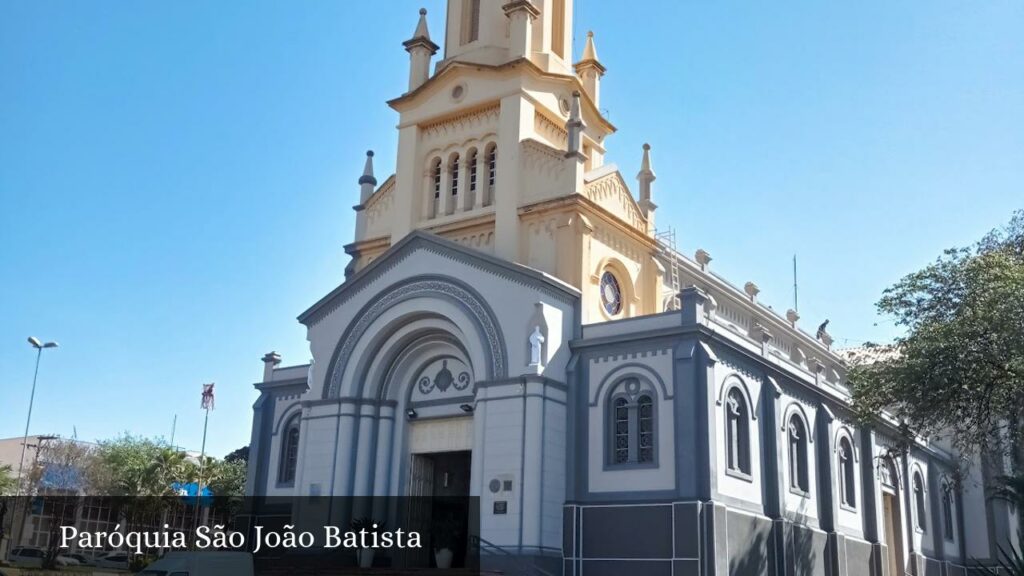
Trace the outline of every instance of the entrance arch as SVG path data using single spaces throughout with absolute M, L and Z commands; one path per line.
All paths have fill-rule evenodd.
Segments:
M 362 352 L 375 350 L 372 344 L 377 343 L 410 319 L 446 307 L 447 314 L 440 312 L 466 336 L 462 343 L 481 349 L 485 356 L 478 367 L 480 379 L 497 379 L 506 377 L 508 368 L 507 352 L 500 326 L 492 309 L 479 293 L 463 282 L 446 276 L 423 275 L 404 280 L 385 289 L 358 312 L 340 340 L 328 369 L 328 381 L 324 387 L 323 398 L 338 398 L 353 392 L 353 378 L 361 371 L 357 368 L 367 360 Z M 396 314 L 396 310 L 405 308 L 405 314 Z

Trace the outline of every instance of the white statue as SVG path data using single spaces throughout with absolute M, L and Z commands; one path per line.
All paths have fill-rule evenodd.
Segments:
M 540 368 L 542 365 L 542 347 L 545 339 L 539 326 L 535 326 L 535 327 L 529 338 L 529 340 L 531 351 L 531 357 L 530 366 Z

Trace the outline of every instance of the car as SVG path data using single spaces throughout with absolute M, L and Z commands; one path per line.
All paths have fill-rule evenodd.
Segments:
M 136 576 L 178 576 L 183 574 L 189 576 L 219 576 L 223 575 L 238 576 L 253 576 L 254 570 L 252 554 L 243 552 L 209 551 L 189 552 L 182 551 L 168 553 L 163 557 L 149 565 Z
M 82 566 L 81 562 L 76 558 L 70 555 L 58 554 L 56 558 L 56 565 L 62 567 L 73 567 Z
M 47 552 L 38 548 L 21 546 L 14 548 L 10 554 L 10 563 L 15 566 L 24 567 L 42 567 L 45 561 Z M 71 567 L 81 565 L 78 560 L 66 555 L 58 554 L 55 560 L 56 567 Z
M 9 556 L 9 561 L 13 566 L 24 567 L 42 567 L 45 557 L 45 552 L 41 549 L 23 546 L 12 549 Z
M 95 559 L 89 556 L 80 553 L 68 554 L 67 557 L 76 560 L 80 566 L 94 566 Z
M 104 568 L 126 570 L 129 568 L 130 558 L 127 553 L 119 552 L 113 553 L 101 556 L 95 559 L 94 566 L 100 568 Z

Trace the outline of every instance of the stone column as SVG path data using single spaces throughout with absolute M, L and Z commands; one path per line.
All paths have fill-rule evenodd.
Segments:
M 395 423 L 395 415 L 396 407 L 392 404 L 381 405 L 377 425 L 376 462 L 373 485 L 373 496 L 398 496 L 390 493 L 391 467 L 393 459 L 393 443 Z
M 399 128 L 395 189 L 393 193 L 394 201 L 391 219 L 392 229 L 392 243 L 396 242 L 408 234 L 423 217 L 423 213 L 420 208 L 422 195 L 417 182 L 421 181 L 421 164 L 417 158 L 418 128 L 415 124 Z
M 423 213 L 425 218 L 430 219 L 437 217 L 437 203 L 434 198 L 433 184 L 433 175 L 429 167 L 424 175 L 423 181 L 422 196 L 424 205 L 424 209 Z
M 545 385 L 542 377 L 531 375 L 524 377 L 523 387 L 525 419 L 524 442 L 524 452 L 522 478 L 522 545 L 528 547 L 538 547 L 542 545 L 541 520 L 543 513 L 542 491 L 543 483 L 543 456 L 545 447 L 543 439 L 544 420 L 543 416 L 544 408 Z
M 500 105 L 499 136 L 497 151 L 497 171 L 493 203 L 495 207 L 495 255 L 508 261 L 518 262 L 520 258 L 519 251 L 519 235 L 518 198 L 521 191 L 522 177 L 520 166 L 520 143 L 521 135 L 532 131 L 534 119 L 534 105 L 518 94 L 503 97 Z
M 370 496 L 373 492 L 371 484 L 373 474 L 376 451 L 374 444 L 375 434 L 377 426 L 377 407 L 373 404 L 368 402 L 360 405 L 359 410 L 358 433 L 358 446 L 356 454 L 353 496 Z

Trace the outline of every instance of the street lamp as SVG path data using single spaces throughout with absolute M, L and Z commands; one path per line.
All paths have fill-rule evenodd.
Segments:
M 52 342 L 43 343 L 38 339 L 34 337 L 28 337 L 28 343 L 37 350 L 37 356 L 32 388 L 30 398 L 30 402 L 26 424 L 17 478 L 18 484 L 17 493 L 20 497 L 21 484 L 25 454 L 28 442 L 28 436 L 31 419 L 40 362 L 43 349 L 54 348 L 58 347 L 58 343 Z

